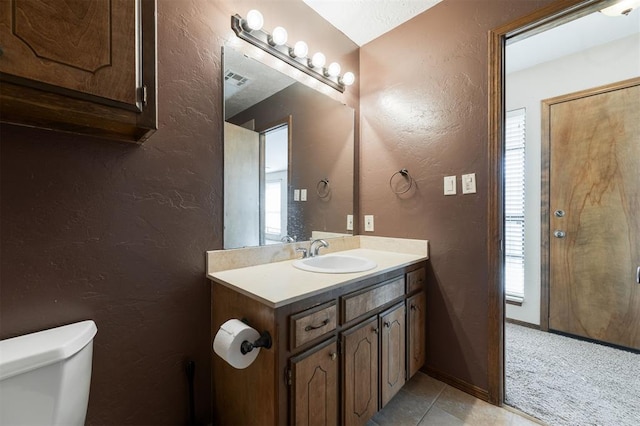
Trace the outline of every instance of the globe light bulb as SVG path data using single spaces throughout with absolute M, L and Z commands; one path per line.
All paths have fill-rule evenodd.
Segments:
M 274 28 L 273 32 L 269 37 L 269 43 L 273 46 L 279 46 L 284 45 L 287 41 L 288 35 L 286 29 L 280 26 Z
M 355 75 L 351 72 L 347 72 L 340 78 L 340 82 L 346 86 L 348 86 L 352 85 L 355 81 Z
M 336 62 L 332 62 L 327 68 L 326 74 L 330 77 L 336 77 L 340 74 L 341 68 L 340 64 Z
M 326 59 L 325 55 L 320 52 L 316 52 L 313 56 L 310 62 L 310 66 L 314 68 L 320 68 L 324 66 L 326 62 Z
M 307 44 L 303 41 L 299 41 L 297 42 L 296 42 L 293 48 L 289 48 L 289 55 L 293 58 L 298 58 L 302 59 L 306 57 L 308 53 L 308 48 Z
M 264 24 L 264 19 L 262 15 L 258 10 L 253 9 L 248 12 L 246 22 L 247 27 L 251 30 L 261 30 Z
M 308 52 L 308 45 L 303 41 L 298 41 L 294 46 L 294 50 L 295 56 L 300 58 L 304 58 L 307 56 Z

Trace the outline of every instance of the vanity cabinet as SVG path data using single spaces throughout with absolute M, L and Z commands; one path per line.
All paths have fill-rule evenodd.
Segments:
M 274 308 L 233 290 L 214 279 L 212 293 L 212 328 L 214 336 L 222 323 L 230 318 L 242 318 L 256 330 L 269 332 L 273 340 L 272 349 L 263 349 L 252 365 L 242 371 L 234 369 L 213 353 L 214 424 L 229 424 L 364 425 L 393 398 L 406 382 L 424 363 L 425 323 L 424 261 L 412 264 L 342 285 L 305 299 Z
M 407 310 L 407 328 L 408 342 L 407 346 L 408 358 L 408 366 L 407 370 L 408 374 L 407 380 L 415 375 L 424 364 L 426 360 L 426 293 L 423 291 L 420 292 L 408 298 L 406 302 Z
M 406 366 L 406 314 L 405 303 L 403 302 L 383 314 L 379 318 L 379 327 L 381 331 L 381 352 L 380 367 L 381 375 L 380 379 L 381 399 L 381 407 L 383 407 L 392 399 L 405 383 L 407 377 Z
M 315 425 L 329 425 L 338 424 L 339 394 L 339 365 L 337 341 L 335 337 L 312 349 L 291 359 L 292 413 L 292 423 L 302 426 Z
M 364 425 L 378 410 L 378 398 L 379 392 L 378 377 L 379 331 L 378 317 L 373 317 L 363 323 L 348 330 L 342 334 L 343 362 L 343 379 L 342 384 L 344 404 L 342 425 Z
M 134 142 L 143 142 L 157 127 L 156 86 L 156 0 L 86 0 L 80 1 L 8 0 L 0 2 L 0 111 L 2 122 L 93 135 Z

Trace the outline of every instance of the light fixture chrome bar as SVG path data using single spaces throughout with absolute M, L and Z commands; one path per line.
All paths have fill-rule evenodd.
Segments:
M 243 20 L 242 17 L 236 14 L 231 17 L 231 27 L 238 37 L 269 53 L 299 70 L 311 76 L 335 89 L 342 93 L 345 91 L 345 85 L 340 82 L 338 76 L 335 80 L 324 75 L 324 70 L 320 67 L 319 72 L 307 65 L 306 58 L 304 61 L 293 58 L 288 54 L 290 47 L 286 45 L 278 46 L 272 46 L 268 41 L 269 34 L 262 30 L 258 30 L 246 31 L 242 24 Z

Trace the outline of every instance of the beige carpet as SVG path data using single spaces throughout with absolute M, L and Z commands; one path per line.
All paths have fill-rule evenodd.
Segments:
M 640 355 L 622 350 L 507 323 L 505 330 L 506 403 L 551 425 L 571 425 L 634 426 L 640 425 Z

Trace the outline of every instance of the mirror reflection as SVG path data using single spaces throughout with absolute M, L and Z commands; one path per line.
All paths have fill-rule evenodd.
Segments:
M 276 70 L 225 46 L 223 51 L 225 80 L 224 89 L 224 249 L 306 240 L 351 234 L 346 229 L 348 216 L 353 212 L 354 110 Z

